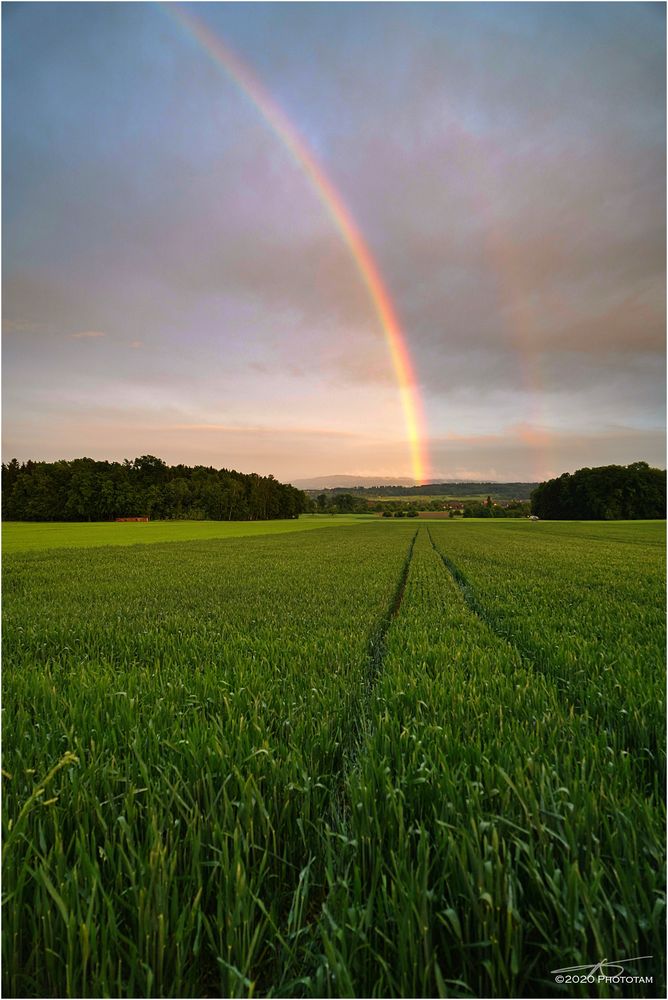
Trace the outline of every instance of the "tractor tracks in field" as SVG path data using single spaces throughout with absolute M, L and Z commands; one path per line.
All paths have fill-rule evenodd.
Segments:
M 468 580 L 456 565 L 436 544 L 429 528 L 427 526 L 427 533 L 433 550 L 440 559 L 457 586 L 467 607 L 474 614 L 498 635 L 508 641 L 507 636 L 503 636 L 495 627 L 484 607 L 478 600 Z
M 367 647 L 366 666 L 360 690 L 358 709 L 352 729 L 346 754 L 346 761 L 341 784 L 345 784 L 345 777 L 355 765 L 370 732 L 371 722 L 371 699 L 379 677 L 382 672 L 386 653 L 387 635 L 392 624 L 398 615 L 402 604 L 419 529 L 412 536 L 393 596 L 386 610 L 371 632 Z
M 386 612 L 377 624 L 371 635 L 367 653 L 368 666 L 367 675 L 367 683 L 371 691 L 382 669 L 384 659 L 387 633 L 392 622 L 397 616 L 402 604 L 416 540 L 418 536 L 418 529 L 412 537 L 393 598 Z
M 507 646 L 514 650 L 525 664 L 535 670 L 539 670 L 537 651 L 518 641 L 516 636 L 507 629 L 502 627 L 479 600 L 470 582 L 455 563 L 439 548 L 434 539 L 429 528 L 427 527 L 428 537 L 434 551 L 441 561 L 457 587 L 467 608 L 500 640 Z
M 558 704 L 586 722 L 590 719 L 594 733 L 600 729 L 612 731 L 609 703 L 605 698 L 588 698 L 586 688 L 581 688 L 577 669 L 569 674 L 569 667 L 559 660 L 559 644 L 541 648 L 532 635 L 530 628 L 524 629 L 521 622 L 500 620 L 481 603 L 472 585 L 459 568 L 437 545 L 429 529 L 427 529 L 430 542 L 458 589 L 466 606 L 507 648 L 515 653 L 524 666 L 543 679 L 544 683 L 553 688 Z M 645 736 L 635 735 L 642 730 L 642 722 L 627 720 L 623 745 L 627 754 L 631 754 L 641 780 L 646 782 L 650 788 L 658 767 L 655 762 L 662 756 L 658 745 L 653 743 L 649 749 L 644 742 Z M 643 750 L 638 756 L 638 748 Z
M 340 770 L 333 785 L 326 824 L 329 836 L 334 835 L 333 843 L 338 843 L 337 837 L 346 840 L 349 825 L 351 809 L 348 784 L 350 776 L 356 768 L 371 735 L 373 714 L 372 701 L 375 688 L 384 666 L 388 631 L 399 613 L 403 601 L 419 529 L 417 529 L 411 538 L 395 589 L 389 604 L 371 632 L 368 641 L 363 676 L 359 684 L 356 704 L 352 712 L 353 716 L 346 734 Z M 315 927 L 321 919 L 332 887 L 324 884 L 311 907 L 313 915 L 310 925 Z
M 311 853 L 294 884 L 290 913 L 286 919 L 288 927 L 293 914 L 303 911 L 302 924 L 294 939 L 294 945 L 287 945 L 301 954 L 303 967 L 315 976 L 319 963 L 319 927 L 323 923 L 326 934 L 330 932 L 327 915 L 328 903 L 337 892 L 345 876 L 346 858 L 339 854 L 342 844 L 353 845 L 350 829 L 351 806 L 349 794 L 349 778 L 358 765 L 372 731 L 372 701 L 376 685 L 384 667 L 388 632 L 401 609 L 413 557 L 413 552 L 419 532 L 419 527 L 411 537 L 396 585 L 389 604 L 370 632 L 362 665 L 363 674 L 357 686 L 354 701 L 342 711 L 341 755 L 329 789 L 328 800 L 317 825 L 322 843 L 320 850 Z

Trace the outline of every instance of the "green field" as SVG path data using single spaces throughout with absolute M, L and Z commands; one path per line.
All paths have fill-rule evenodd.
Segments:
M 2 526 L 2 542 L 4 552 L 37 551 L 49 548 L 123 546 L 161 542 L 205 540 L 287 533 L 369 521 L 370 515 L 344 514 L 305 515 L 296 518 L 264 521 L 208 521 L 182 520 L 139 522 L 40 523 L 20 522 L 5 522 Z
M 662 996 L 664 992 L 664 620 L 665 524 L 657 522 L 396 521 L 338 516 L 269 524 L 7 525 L 4 564 L 3 988 L 5 996 L 390 997 Z M 551 970 L 652 955 L 632 968 L 651 983 L 558 985 Z

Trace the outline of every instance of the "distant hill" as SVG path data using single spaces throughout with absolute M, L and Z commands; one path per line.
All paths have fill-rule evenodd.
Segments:
M 350 489 L 356 487 L 362 488 L 380 486 L 414 486 L 414 480 L 406 478 L 391 478 L 342 475 L 331 475 L 294 481 L 292 485 L 299 489 L 308 490 L 323 490 L 339 488 L 345 488 Z
M 293 485 L 305 490 L 312 495 L 320 491 L 334 494 L 348 492 L 369 498 L 409 496 L 431 496 L 446 495 L 452 497 L 461 497 L 489 495 L 494 499 L 511 499 L 528 500 L 532 491 L 539 485 L 535 482 L 521 482 L 503 483 L 488 481 L 433 481 L 417 486 L 413 485 L 413 481 L 404 479 L 374 479 L 370 477 L 332 476 L 318 479 L 297 481 Z

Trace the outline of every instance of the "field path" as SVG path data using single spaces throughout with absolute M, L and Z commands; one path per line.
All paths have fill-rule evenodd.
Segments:
M 370 637 L 368 649 L 368 667 L 366 675 L 365 692 L 367 705 L 382 669 L 386 650 L 386 642 L 388 630 L 400 611 L 411 566 L 415 544 L 419 533 L 419 528 L 413 536 L 409 544 L 405 561 L 398 582 L 397 587 L 387 611 L 378 622 Z M 363 708 L 363 713 L 357 742 L 358 746 L 368 735 L 368 713 Z M 352 757 L 357 757 L 355 752 Z
M 662 608 L 656 597 L 663 582 L 663 558 L 633 566 L 637 556 L 637 541 L 600 535 L 584 535 L 577 524 L 577 534 L 561 536 L 558 551 L 552 534 L 533 531 L 521 538 L 507 535 L 502 545 L 462 544 L 462 540 L 446 530 L 427 529 L 433 549 L 441 559 L 470 611 L 525 661 L 555 685 L 564 704 L 584 719 L 593 718 L 609 735 L 609 739 L 631 756 L 640 778 L 648 782 L 648 788 L 665 775 L 665 760 L 662 750 L 664 700 L 655 693 L 663 688 L 663 657 L 660 643 L 665 627 Z M 636 682 L 638 674 L 648 679 L 641 693 Z M 629 703 L 628 692 L 634 691 L 634 701 Z
M 325 860 L 325 890 L 304 939 L 303 963 L 310 996 L 559 996 L 550 968 L 587 963 L 605 955 L 660 955 L 662 936 L 661 813 L 658 789 L 637 780 L 643 769 L 642 744 L 629 753 L 624 725 L 613 728 L 594 697 L 609 675 L 591 662 L 567 675 L 567 663 L 539 669 L 488 618 L 483 608 L 435 544 L 430 530 L 420 528 L 414 541 L 400 605 L 383 638 L 382 666 L 372 693 L 367 739 L 345 774 L 346 805 L 334 819 Z M 462 553 L 480 539 L 480 551 L 469 563 L 481 562 L 490 605 L 495 594 L 510 607 L 527 593 L 522 615 L 530 613 L 530 583 L 543 579 L 544 556 L 540 542 L 514 565 L 512 556 L 485 578 L 485 533 L 456 533 L 444 524 L 439 545 L 459 539 Z M 575 642 L 575 664 L 584 647 L 564 629 L 563 613 L 568 613 L 562 578 L 556 613 L 563 647 Z M 660 996 L 661 986 L 637 986 L 629 995 Z M 591 570 L 580 575 L 589 587 L 598 558 L 586 547 Z M 592 618 L 599 604 L 578 595 Z M 646 969 L 660 983 L 660 962 Z M 570 995 L 591 996 L 588 985 Z M 569 583 L 576 591 L 579 577 L 571 572 Z M 545 614 L 536 621 L 543 627 L 551 625 Z

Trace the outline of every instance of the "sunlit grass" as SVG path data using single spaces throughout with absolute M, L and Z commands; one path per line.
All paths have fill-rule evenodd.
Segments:
M 263 521 L 196 521 L 108 522 L 82 522 L 70 523 L 48 522 L 4 522 L 2 526 L 3 549 L 7 552 L 40 551 L 48 548 L 91 547 L 114 545 L 131 545 L 175 541 L 189 541 L 260 536 L 270 534 L 284 534 L 325 527 L 341 526 L 370 520 L 368 515 L 338 515 L 302 515 L 297 519 L 287 519 Z

